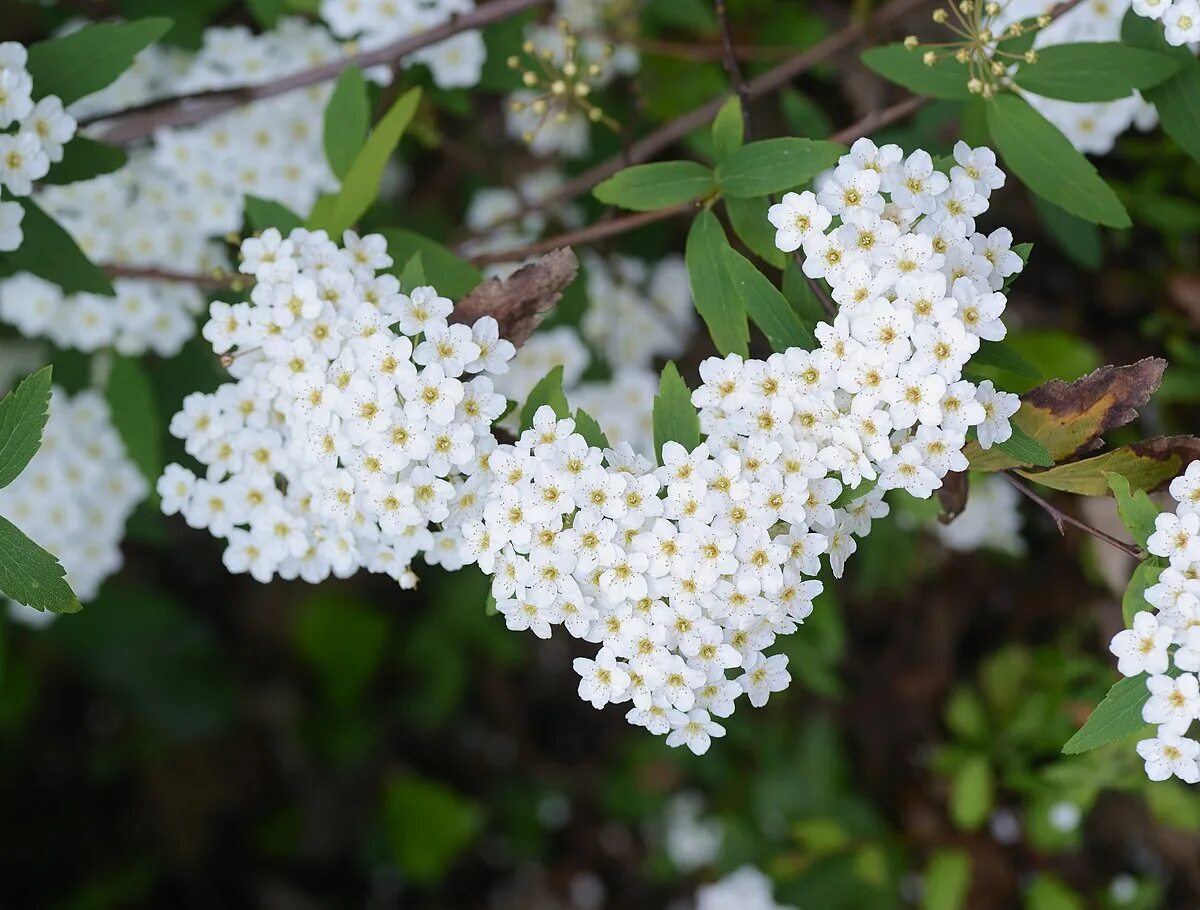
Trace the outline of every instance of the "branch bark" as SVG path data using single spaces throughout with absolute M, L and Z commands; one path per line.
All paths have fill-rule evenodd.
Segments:
M 1065 534 L 1065 525 L 1071 525 L 1129 555 L 1140 561 L 1146 556 L 1137 546 L 1118 539 L 1097 528 L 1090 525 L 1059 509 L 1036 493 L 1032 489 L 1008 472 L 1001 472 L 1002 476 L 1020 492 L 1044 510 L 1054 522 L 1060 534 Z

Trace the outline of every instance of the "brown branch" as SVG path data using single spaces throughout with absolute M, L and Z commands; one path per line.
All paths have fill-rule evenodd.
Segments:
M 254 282 L 253 278 L 249 276 L 221 271 L 215 271 L 209 274 L 199 274 L 178 272 L 170 270 L 113 265 L 103 265 L 102 270 L 109 278 L 154 281 L 188 284 L 204 289 L 220 290 L 227 289 L 238 289 Z
M 749 91 L 736 55 L 731 27 L 725 0 L 715 0 L 715 9 L 720 26 L 723 51 L 723 62 L 732 82 L 740 102 L 741 116 L 745 141 L 751 141 L 751 129 L 749 107 L 750 98 Z
M 912 96 L 884 109 L 872 111 L 853 124 L 832 135 L 830 140 L 845 144 L 852 143 L 855 139 L 872 134 L 876 131 L 901 121 L 935 100 L 928 96 Z
M 671 57 L 696 62 L 707 62 L 724 60 L 725 51 L 723 44 L 700 44 L 649 38 L 639 38 L 634 41 L 635 46 L 642 52 L 650 55 Z M 777 61 L 785 59 L 795 54 L 794 48 L 779 46 L 766 46 L 735 44 L 734 49 L 739 59 L 762 61 Z
M 1060 534 L 1065 534 L 1065 525 L 1071 525 L 1137 559 L 1141 560 L 1145 555 L 1137 546 L 1118 539 L 1097 528 L 1090 525 L 1059 509 L 1036 493 L 1032 489 L 1005 470 L 1002 477 L 1046 512 L 1054 522 Z
M 271 82 L 166 98 L 124 111 L 85 120 L 82 125 L 98 121 L 112 121 L 111 125 L 101 131 L 98 138 L 110 143 L 119 144 L 146 138 L 162 127 L 180 127 L 194 125 L 251 102 L 280 95 L 336 78 L 353 65 L 363 69 L 393 63 L 417 51 L 466 31 L 483 27 L 533 7 L 549 4 L 550 0 L 494 0 L 468 13 L 457 16 L 436 27 L 391 43 L 383 47 L 286 76 Z

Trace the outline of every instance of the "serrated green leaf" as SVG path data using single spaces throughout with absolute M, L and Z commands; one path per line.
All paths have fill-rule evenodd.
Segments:
M 58 613 L 74 613 L 83 608 L 65 580 L 65 571 L 56 558 L 32 541 L 4 517 L 0 515 L 0 593 L 17 602 L 37 610 Z
M 713 173 L 709 168 L 697 162 L 681 160 L 638 165 L 624 169 L 595 187 L 592 193 L 600 202 L 636 211 L 649 211 L 671 207 L 708 194 L 714 187 Z
M 656 456 L 660 464 L 663 445 L 668 442 L 677 442 L 690 452 L 700 444 L 701 436 L 699 417 L 691 401 L 691 392 L 680 375 L 674 363 L 669 361 L 661 373 L 659 391 L 654 400 L 653 411 L 654 440 Z
M 740 98 L 734 94 L 723 104 L 713 122 L 712 131 L 712 139 L 718 160 L 723 160 L 743 145 L 744 139 L 744 123 Z
M 1146 673 L 1133 677 L 1123 678 L 1113 685 L 1105 697 L 1090 714 L 1086 722 L 1068 741 L 1062 748 L 1063 754 L 1079 754 L 1125 738 L 1143 728 L 1142 709 L 1150 694 L 1146 686 Z
M 54 94 L 66 105 L 106 87 L 127 70 L 139 52 L 162 37 L 172 27 L 172 21 L 165 18 L 146 18 L 126 23 L 102 23 L 89 25 L 68 34 L 32 45 L 28 50 L 28 69 L 33 79 L 33 88 L 36 99 Z
M 717 184 L 725 195 L 743 198 L 764 196 L 801 186 L 836 163 L 847 149 L 841 144 L 827 141 L 797 138 L 778 138 L 749 143 L 738 148 L 719 164 L 716 170 Z
M 933 66 L 926 65 L 923 58 L 926 51 L 919 48 L 910 49 L 899 43 L 870 48 L 861 55 L 862 62 L 870 69 L 889 80 L 907 88 L 915 94 L 950 100 L 967 100 L 973 97 L 967 86 L 971 76 L 966 65 L 955 60 L 952 54 L 943 55 Z
M 52 166 L 49 172 L 40 182 L 47 185 L 64 185 L 92 179 L 99 176 L 117 171 L 127 163 L 128 157 L 123 149 L 82 136 L 77 135 L 64 147 L 62 160 Z
M 522 431 L 531 428 L 536 411 L 541 407 L 547 405 L 551 407 L 559 419 L 570 418 L 570 409 L 563 390 L 563 367 L 559 365 L 550 370 L 545 377 L 535 385 L 520 412 L 520 426 Z
M 1182 147 L 1195 160 L 1200 162 L 1200 60 L 1186 47 L 1172 47 L 1166 43 L 1161 23 L 1139 15 L 1132 9 L 1127 12 L 1122 24 L 1122 39 L 1125 43 L 1164 54 L 1175 60 L 1180 68 L 1175 75 L 1143 93 L 1146 100 L 1154 104 L 1164 131 Z
M 1074 102 L 1101 102 L 1126 98 L 1136 89 L 1145 89 L 1160 84 L 1178 71 L 1178 63 L 1165 55 L 1141 48 L 1128 46 L 1119 42 L 1073 42 L 1038 49 L 1036 63 L 1022 63 L 1013 79 L 1022 88 L 1042 96 Z
M 731 248 L 725 247 L 722 251 L 726 268 L 734 289 L 751 320 L 761 329 L 775 351 L 781 352 L 793 347 L 801 347 L 811 351 L 816 345 L 815 337 L 796 313 L 780 290 L 749 261 Z
M 288 208 L 277 202 L 250 195 L 244 198 L 244 208 L 247 225 L 254 232 L 260 232 L 270 228 L 277 228 L 285 237 L 297 228 L 303 227 L 303 220 Z
M 598 422 L 589 414 L 581 409 L 577 409 L 574 416 L 577 433 L 582 436 L 589 445 L 603 450 L 611 447 L 609 440 Z
M 384 169 L 417 110 L 421 96 L 421 89 L 415 88 L 402 95 L 376 126 L 346 172 L 341 190 L 335 195 L 321 199 L 309 219 L 309 229 L 326 229 L 332 237 L 339 237 L 365 214 L 378 195 Z
M 1122 597 L 1122 615 L 1127 628 L 1132 627 L 1134 616 L 1139 612 L 1152 609 L 1146 599 L 1146 590 L 1157 583 L 1167 564 L 1161 559 L 1148 559 L 1139 564 L 1134 570 L 1129 583 Z
M 0 489 L 9 485 L 22 473 L 41 446 L 42 435 L 47 422 L 51 397 L 52 369 L 48 366 L 27 377 L 11 392 L 0 401 Z
M 990 814 L 993 802 L 993 778 L 991 766 L 984 755 L 973 755 L 966 760 L 952 778 L 950 802 L 950 816 L 960 830 L 973 831 L 979 828 Z
M 27 272 L 58 285 L 68 294 L 88 292 L 106 296 L 115 296 L 115 291 L 109 278 L 88 259 L 68 232 L 36 204 L 30 196 L 15 200 L 25 210 L 21 225 L 24 236 L 22 244 L 17 250 L 0 254 L 0 277 L 23 272 Z
M 155 399 L 152 383 L 138 359 L 120 356 L 114 361 L 105 390 L 105 395 L 110 407 L 114 426 L 125 445 L 126 451 L 153 488 L 164 467 L 162 452 L 162 424 Z
M 1130 226 L 1130 219 L 1118 197 L 1087 160 L 1058 129 L 1019 96 L 1005 91 L 992 99 L 987 106 L 987 122 L 993 141 L 1009 170 L 1033 192 L 1073 214 L 1088 221 L 1121 228 Z
M 747 356 L 749 333 L 744 304 L 734 291 L 730 277 L 724 265 L 724 250 L 729 248 L 723 229 L 713 213 L 706 210 L 697 215 L 689 231 L 686 243 L 685 256 L 694 303 L 709 330 L 713 342 L 722 354 L 735 353 Z
M 752 198 L 726 197 L 723 201 L 732 227 L 736 235 L 755 255 L 776 268 L 784 269 L 788 261 L 788 255 L 775 246 L 775 228 L 771 225 L 766 216 L 770 203 L 766 197 Z
M 395 228 L 381 231 L 387 242 L 389 253 L 397 265 L 406 263 L 419 252 L 427 281 L 443 295 L 456 301 L 464 297 L 484 280 L 479 269 L 439 243 L 407 229 Z
M 324 148 L 331 170 L 340 179 L 344 178 L 362 148 L 370 127 L 370 107 L 367 83 L 358 67 L 351 67 L 342 72 L 336 83 L 324 112 Z
M 1143 489 L 1131 489 L 1129 479 L 1117 472 L 1107 472 L 1105 476 L 1108 484 L 1116 500 L 1118 513 L 1123 524 L 1140 547 L 1145 550 L 1149 536 L 1154 533 L 1156 520 L 1159 510 Z
M 1022 465 L 1050 467 L 1055 463 L 1053 458 L 1042 444 L 1028 435 L 1018 426 L 1014 423 L 1012 427 L 1012 435 L 1004 442 L 996 443 L 994 447 L 1017 461 Z
M 972 358 L 972 365 L 992 366 L 1020 377 L 1037 381 L 1043 378 L 1042 373 L 1032 364 L 1018 353 L 1009 345 L 1002 341 L 1000 342 L 982 342 L 978 351 Z

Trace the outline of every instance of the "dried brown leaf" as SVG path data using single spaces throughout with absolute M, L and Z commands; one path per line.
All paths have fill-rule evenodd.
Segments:
M 946 475 L 941 486 L 937 491 L 941 511 L 938 517 L 939 523 L 948 524 L 960 515 L 967 505 L 969 488 L 968 474 L 964 472 L 952 472 Z
M 578 259 L 570 248 L 560 248 L 521 268 L 506 279 L 493 278 L 481 284 L 457 304 L 451 316 L 453 322 L 471 324 L 483 316 L 493 316 L 499 324 L 500 335 L 519 347 L 527 340 L 545 316 L 561 298 L 563 292 L 577 276 L 579 267 Z

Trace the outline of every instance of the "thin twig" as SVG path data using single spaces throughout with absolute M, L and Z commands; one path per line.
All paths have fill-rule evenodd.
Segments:
M 441 25 L 391 43 L 383 47 L 292 74 L 264 84 L 242 86 L 162 99 L 124 111 L 85 120 L 84 125 L 98 121 L 112 122 L 98 137 L 115 145 L 149 137 L 159 128 L 194 125 L 251 102 L 276 96 L 334 79 L 347 69 L 354 66 L 365 69 L 381 65 L 389 65 L 417 51 L 445 40 L 462 32 L 483 27 L 534 7 L 548 4 L 551 0 L 494 0 L 468 13 L 456 16 Z
M 115 265 L 104 265 L 101 269 L 108 277 L 118 279 L 141 280 L 188 284 L 204 289 L 236 289 L 252 283 L 253 279 L 248 276 L 225 272 L 215 272 L 208 274 L 185 273 L 154 268 L 145 268 Z
M 741 116 L 745 141 L 751 141 L 751 130 L 749 106 L 750 98 L 749 91 L 735 52 L 732 31 L 725 0 L 715 0 L 715 8 L 721 31 L 724 65 L 729 75 L 740 102 Z
M 700 44 L 649 38 L 639 38 L 634 41 L 635 46 L 642 52 L 650 55 L 670 57 L 696 62 L 717 61 L 724 59 L 725 51 L 723 44 Z M 763 46 L 740 44 L 735 44 L 734 49 L 739 59 L 762 61 L 780 61 L 795 54 L 794 48 L 779 46 Z
M 1137 546 L 1120 540 L 1062 511 L 1036 493 L 1032 489 L 1005 470 L 1002 475 L 1007 481 L 1046 512 L 1056 524 L 1060 534 L 1065 534 L 1065 524 L 1073 526 L 1137 559 L 1141 559 L 1145 556 Z

